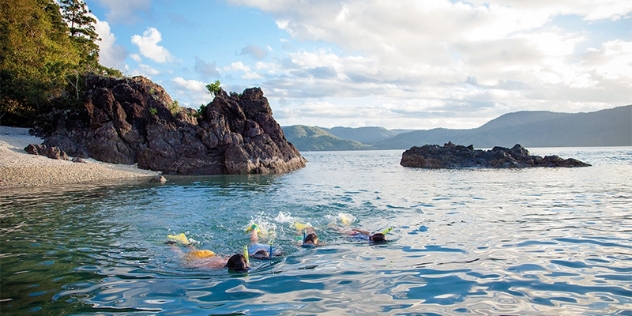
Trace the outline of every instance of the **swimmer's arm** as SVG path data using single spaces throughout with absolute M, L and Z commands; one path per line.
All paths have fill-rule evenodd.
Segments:
M 369 231 L 353 228 L 352 230 L 353 232 L 357 232 L 362 234 L 365 235 L 370 236 L 370 232 Z
M 222 257 L 214 257 L 206 261 L 205 264 L 206 269 L 207 268 L 211 268 L 216 269 L 223 268 L 226 264 L 228 260 L 228 258 Z
M 176 254 L 181 257 L 185 255 L 183 251 L 178 247 L 176 245 L 170 244 L 170 249 Z
M 250 234 L 250 239 L 251 243 L 258 243 L 258 235 L 256 231 L 256 229 L 252 229 L 251 233 Z

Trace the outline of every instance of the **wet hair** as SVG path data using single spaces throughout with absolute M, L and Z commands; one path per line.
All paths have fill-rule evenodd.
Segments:
M 252 256 L 258 259 L 268 259 L 270 257 L 268 251 L 261 249 L 254 253 Z
M 245 272 L 249 270 L 249 268 L 247 264 L 246 259 L 243 254 L 233 254 L 228 260 L 226 266 L 228 269 L 230 271 Z
M 313 244 L 317 244 L 318 242 L 318 237 L 315 233 L 311 233 L 307 235 L 304 240 L 303 243 L 312 242 Z
M 382 233 L 374 233 L 370 238 L 371 241 L 375 243 L 381 243 L 386 242 L 386 238 L 384 234 Z

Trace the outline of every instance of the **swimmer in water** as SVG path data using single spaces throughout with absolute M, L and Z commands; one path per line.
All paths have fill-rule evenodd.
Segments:
M 314 247 L 319 245 L 319 243 L 318 236 L 314 233 L 310 233 L 306 235 L 305 238 L 302 243 L 301 246 L 306 247 Z
M 246 272 L 251 269 L 248 263 L 248 259 L 242 254 L 233 254 L 228 260 L 225 266 L 229 271 L 242 272 Z
M 167 242 L 175 253 L 179 255 L 186 266 L 191 268 L 214 269 L 226 268 L 230 271 L 239 272 L 247 272 L 250 268 L 247 260 L 243 254 L 235 254 L 229 257 L 227 256 L 219 256 L 210 250 L 201 250 L 197 249 L 191 244 L 184 244 L 189 251 L 185 253 L 179 248 L 174 240 L 167 241 Z
M 349 232 L 349 230 L 337 227 L 336 230 L 355 239 L 364 240 L 375 243 L 383 243 L 387 242 L 386 237 L 384 232 L 379 232 L 372 234 L 368 231 L 355 228 L 352 228 Z
M 299 233 L 303 232 L 303 236 L 302 242 L 299 243 L 300 246 L 305 247 L 315 247 L 319 245 L 319 240 L 314 228 L 309 224 L 294 223 L 296 228 Z
M 250 244 L 247 250 L 249 256 L 258 259 L 270 259 L 270 251 L 272 254 L 272 256 L 282 256 L 283 252 L 278 247 L 273 247 L 269 244 L 263 244 L 259 243 L 258 228 L 256 224 L 254 224 L 249 228 L 250 232 Z

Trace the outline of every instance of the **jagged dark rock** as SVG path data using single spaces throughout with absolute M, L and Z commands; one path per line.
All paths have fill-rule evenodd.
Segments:
M 38 155 L 45 156 L 52 159 L 63 160 L 69 160 L 68 154 L 56 146 L 49 146 L 42 144 L 29 144 L 25 149 L 26 152 L 33 155 Z
M 44 144 L 62 149 L 71 156 L 86 158 L 90 157 L 103 162 L 122 164 L 138 164 L 139 168 L 161 171 L 165 174 L 256 174 L 279 173 L 296 170 L 305 166 L 306 161 L 294 146 L 286 140 L 280 126 L 274 119 L 267 99 L 260 88 L 246 89 L 241 96 L 237 94 L 229 95 L 221 89 L 214 100 L 205 107 L 204 114 L 192 109 L 177 107 L 162 87 L 143 77 L 121 78 L 94 76 L 86 79 L 89 90 L 80 109 L 72 111 L 68 110 L 49 114 L 47 121 L 53 128 L 35 128 L 39 135 L 45 138 Z
M 439 168 L 455 169 L 456 168 L 518 168 L 541 167 L 585 167 L 590 165 L 572 158 L 567 159 L 563 159 L 556 155 L 542 157 L 529 155 L 529 151 L 517 143 L 513 148 L 495 147 L 491 150 L 486 151 L 480 150 L 475 150 L 472 145 L 468 146 L 456 145 L 448 141 L 443 147 L 436 145 L 425 145 L 421 147 L 414 146 L 403 153 L 400 164 L 405 167 L 428 168 L 434 169 Z
M 87 163 L 86 161 L 79 157 L 73 157 L 72 160 L 72 162 L 77 163 Z

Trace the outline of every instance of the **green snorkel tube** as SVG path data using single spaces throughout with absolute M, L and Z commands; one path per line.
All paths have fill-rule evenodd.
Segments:
M 246 245 L 244 245 L 244 247 L 243 254 L 246 260 L 247 265 L 250 266 L 248 250 L 248 246 Z
M 393 227 L 391 226 L 386 229 L 382 231 L 380 232 L 385 235 L 392 231 Z

